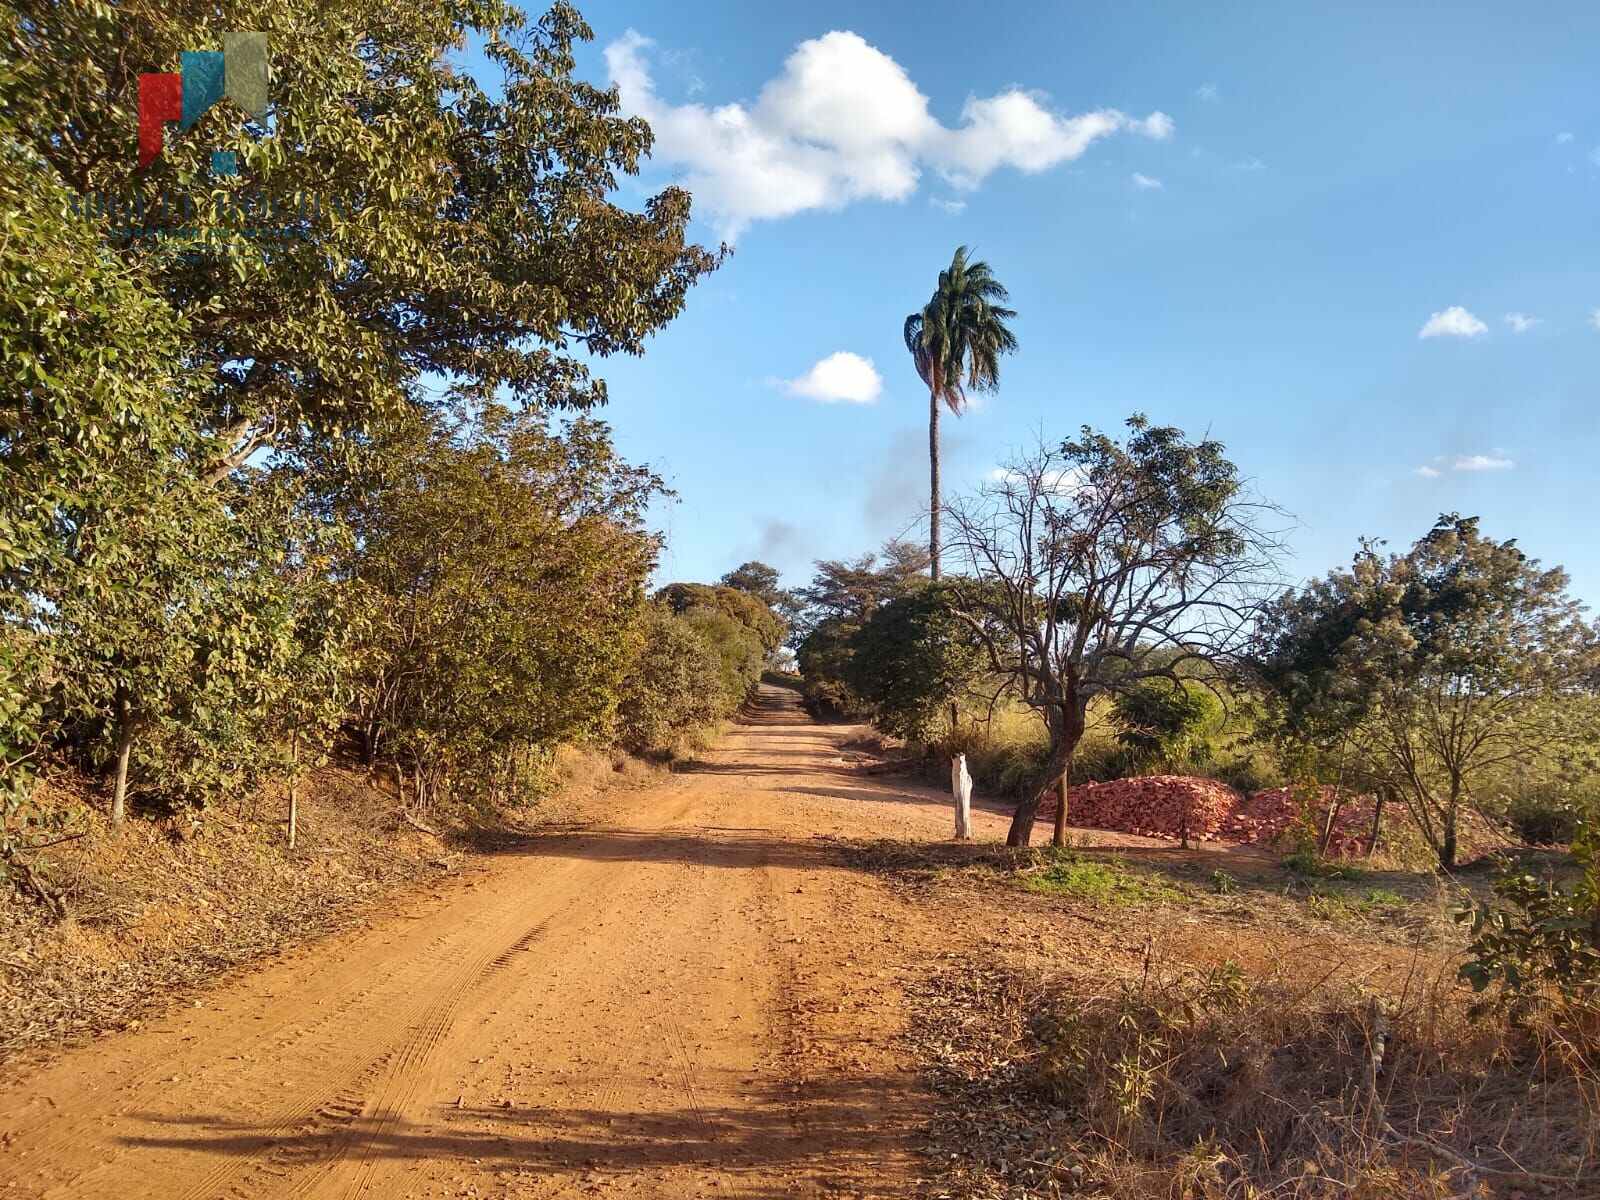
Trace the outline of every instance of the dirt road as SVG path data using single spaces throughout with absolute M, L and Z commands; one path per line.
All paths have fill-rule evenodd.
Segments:
M 896 974 L 933 933 L 872 877 L 845 867 L 828 836 L 948 837 L 950 816 L 939 795 L 862 775 L 839 745 L 848 730 L 810 724 L 789 693 L 765 688 L 760 715 L 735 729 L 702 767 L 649 790 L 606 796 L 580 818 L 492 858 L 484 868 L 393 904 L 364 929 L 320 941 L 278 962 L 236 976 L 133 1032 L 110 1036 L 0 1085 L 0 1197 L 212 1199 L 218 1197 L 435 1197 L 907 1195 L 912 1185 L 920 1097 L 895 1041 L 903 1019 Z M 978 813 L 980 836 L 1001 830 L 1002 820 Z

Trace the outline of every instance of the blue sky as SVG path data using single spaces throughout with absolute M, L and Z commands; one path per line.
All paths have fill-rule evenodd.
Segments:
M 1002 391 L 960 421 L 944 422 L 947 492 L 969 487 L 1033 437 L 1117 426 L 1132 411 L 1222 439 L 1261 493 L 1296 516 L 1290 573 L 1306 577 L 1347 561 L 1361 534 L 1409 545 L 1442 510 L 1480 515 L 1486 530 L 1572 572 L 1576 594 L 1600 601 L 1600 542 L 1592 512 L 1600 437 L 1600 100 L 1595 63 L 1600 7 L 1486 5 L 989 5 L 791 5 L 647 3 L 587 8 L 597 38 L 579 60 L 586 77 L 622 83 L 624 102 L 658 127 L 657 153 L 626 203 L 671 180 L 692 188 L 701 240 L 732 239 L 736 251 L 641 359 L 604 362 L 617 441 L 630 458 L 656 465 L 681 496 L 658 514 L 668 538 L 661 578 L 708 579 L 757 556 L 801 583 L 815 558 L 853 556 L 915 526 L 926 501 L 926 400 L 899 339 L 904 314 L 921 305 L 957 243 L 970 243 L 1011 289 L 1022 350 L 1004 364 Z M 870 360 L 882 384 L 868 402 L 814 399 L 815 393 L 873 391 L 858 362 L 795 390 L 818 363 L 840 353 Z

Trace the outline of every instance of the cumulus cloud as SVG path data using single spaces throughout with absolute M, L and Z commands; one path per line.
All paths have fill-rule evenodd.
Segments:
M 1566 131 L 1557 133 L 1555 141 L 1559 144 L 1566 144 L 1571 143 L 1574 139 L 1573 133 Z
M 1139 172 L 1134 172 L 1131 177 L 1135 188 L 1142 190 L 1157 190 L 1162 189 L 1164 185 L 1160 179 L 1148 176 Z
M 647 118 L 655 132 L 654 160 L 682 167 L 686 185 L 731 239 L 755 221 L 777 219 L 807 211 L 836 209 L 861 200 L 902 201 L 915 192 L 924 170 L 932 170 L 957 188 L 976 188 L 990 172 L 1006 167 L 1035 173 L 1081 157 L 1093 143 L 1112 134 L 1129 133 L 1161 141 L 1174 133 L 1172 120 L 1159 111 L 1140 119 L 1109 108 L 1069 116 L 1052 108 L 1047 95 L 1014 87 L 990 97 L 969 97 L 954 128 L 945 126 L 930 114 L 928 100 L 898 63 L 851 31 L 834 31 L 801 43 L 752 102 L 717 105 L 671 103 L 658 96 L 651 68 L 652 41 L 631 30 L 605 48 L 608 70 L 626 112 Z
M 1515 468 L 1515 462 L 1502 450 L 1497 449 L 1490 454 L 1459 455 L 1453 458 L 1438 457 L 1434 460 L 1439 466 L 1423 465 L 1414 469 L 1414 474 L 1429 479 L 1439 478 L 1447 471 L 1460 472 L 1504 471 Z
M 801 377 L 784 382 L 783 386 L 791 394 L 827 403 L 843 402 L 865 404 L 873 403 L 882 391 L 882 379 L 871 360 L 851 352 L 840 351 L 823 358 Z
M 1516 333 L 1524 333 L 1543 323 L 1542 319 L 1528 316 L 1518 312 L 1506 313 L 1504 319 L 1508 326 Z
M 1510 470 L 1516 465 L 1512 459 L 1495 455 L 1476 454 L 1468 456 L 1459 456 L 1452 460 L 1450 465 L 1452 470 L 1461 471 Z
M 1197 98 L 1206 101 L 1216 101 L 1219 97 L 1219 90 L 1216 84 L 1212 83 L 1206 83 L 1197 88 L 1195 94 Z
M 1443 336 L 1472 338 L 1487 333 L 1487 324 L 1462 306 L 1451 306 L 1443 311 L 1433 313 L 1417 335 L 1423 339 Z
M 1600 309 L 1595 309 L 1591 314 L 1589 322 L 1593 328 L 1600 331 Z
M 929 203 L 931 207 L 948 215 L 959 215 L 967 209 L 967 201 L 958 199 L 930 198 Z

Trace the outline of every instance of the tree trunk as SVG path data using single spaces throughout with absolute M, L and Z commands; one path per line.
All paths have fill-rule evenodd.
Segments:
M 941 494 L 939 428 L 939 399 L 936 393 L 930 388 L 930 413 L 929 436 L 930 466 L 930 571 L 932 579 L 937 580 L 941 577 Z
M 126 799 L 129 765 L 134 737 L 134 722 L 130 703 L 125 690 L 118 693 L 117 701 L 118 735 L 114 786 L 110 816 L 110 826 L 113 833 L 120 831 L 125 819 Z
M 1068 810 L 1068 794 L 1069 788 L 1067 772 L 1062 772 L 1057 786 L 1058 790 L 1057 803 L 1052 840 L 1052 846 L 1058 848 L 1065 847 Z
M 1373 823 L 1369 841 L 1368 858 L 1374 854 L 1381 834 L 1381 821 L 1388 789 L 1380 787 L 1375 796 Z
M 1458 848 L 1457 841 L 1456 814 L 1452 812 L 1445 817 L 1443 828 L 1443 838 L 1440 850 L 1440 859 L 1442 867 L 1447 870 L 1454 870 Z
M 1050 732 L 1051 749 L 1046 765 L 1043 784 L 1028 798 L 1020 802 L 1015 809 L 1006 844 L 1010 847 L 1024 847 L 1029 845 L 1037 811 L 1046 796 L 1059 787 L 1064 780 L 1074 752 L 1084 730 L 1085 718 L 1076 701 L 1069 693 L 1069 698 L 1046 717 Z

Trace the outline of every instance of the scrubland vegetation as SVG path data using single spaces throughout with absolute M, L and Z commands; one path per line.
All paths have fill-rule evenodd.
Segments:
M 650 129 L 572 73 L 584 21 L 563 3 L 532 25 L 509 3 L 397 6 L 342 0 L 296 44 L 271 139 L 239 132 L 236 154 L 262 187 L 350 196 L 356 209 L 319 208 L 300 236 L 262 249 L 245 213 L 222 210 L 211 254 L 82 217 L 85 196 L 113 192 L 147 230 L 166 220 L 160 186 L 205 186 L 198 142 L 168 146 L 168 176 L 134 172 L 138 98 L 116 84 L 121 58 L 168 62 L 211 9 L 182 1 L 122 19 L 90 0 L 25 0 L 0 17 L 0 355 L 10 381 L 0 416 L 0 869 L 9 941 L 59 934 L 51 950 L 8 956 L 13 1046 L 116 1023 L 133 1003 L 282 941 L 285 926 L 332 927 L 325 911 L 401 879 L 582 773 L 643 771 L 705 741 L 791 649 L 818 717 L 872 721 L 910 766 L 947 781 L 950 755 L 965 754 L 980 791 L 1012 808 L 1006 847 L 947 847 L 940 861 L 894 868 L 910 888 L 965 888 L 993 924 L 986 953 L 932 981 L 925 1062 L 967 1142 L 927 1172 L 942 1194 L 1232 1197 L 1570 1195 L 1600 1160 L 1600 634 L 1565 578 L 1474 517 L 1446 512 L 1404 548 L 1359 542 L 1348 565 L 1298 584 L 1283 576 L 1289 518 L 1253 492 L 1224 445 L 1134 414 L 1121 431 L 1055 431 L 974 490 L 942 495 L 937 422 L 998 382 L 1016 314 L 991 268 L 960 249 L 902 333 L 931 408 L 930 542 L 823 562 L 792 592 L 769 565 L 749 561 L 716 582 L 653 582 L 661 545 L 646 517 L 667 486 L 614 448 L 593 363 L 642 350 L 723 256 L 689 242 L 690 196 L 673 186 L 630 210 L 613 197 L 650 149 Z M 1292 807 L 1293 819 L 1236 859 L 1069 845 L 1074 786 L 1152 776 L 1203 778 Z M 1023 912 L 1084 939 L 1110 928 L 1129 943 L 1196 911 L 1224 933 L 1187 944 L 1195 961 L 1063 945 L 1020 958 L 1011 919 Z M 1340 969 L 1318 975 L 1279 938 L 1271 962 L 1241 965 L 1230 944 L 1310 928 Z M 112 967 L 96 936 L 167 922 L 186 925 L 144 961 Z M 470 40 L 505 74 L 493 95 L 449 67 L 448 51 Z M 1351 961 L 1400 962 L 1408 969 L 1372 985 Z M 1052 849 L 1030 851 L 1037 817 L 1054 812 Z

